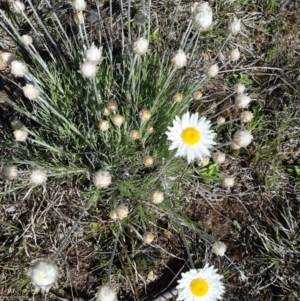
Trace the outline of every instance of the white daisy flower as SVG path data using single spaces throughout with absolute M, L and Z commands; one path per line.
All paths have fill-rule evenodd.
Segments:
M 221 280 L 223 276 L 217 273 L 213 266 L 206 264 L 203 269 L 192 269 L 186 273 L 182 273 L 182 279 L 178 281 L 179 285 L 176 287 L 178 291 L 178 296 L 177 300 L 192 301 L 212 301 L 221 300 L 225 290 L 224 286 Z
M 183 115 L 181 120 L 177 115 L 173 121 L 173 126 L 168 128 L 169 131 L 165 132 L 171 142 L 172 142 L 169 150 L 177 149 L 176 156 L 187 157 L 188 164 L 189 163 L 196 159 L 201 159 L 205 157 L 210 156 L 210 149 L 217 143 L 213 141 L 216 134 L 213 130 L 210 129 L 211 123 L 204 117 L 198 118 L 198 113 L 194 114 L 188 112 Z

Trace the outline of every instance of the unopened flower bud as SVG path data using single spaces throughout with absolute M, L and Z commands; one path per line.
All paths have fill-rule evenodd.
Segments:
M 88 78 L 94 78 L 96 76 L 98 69 L 97 65 L 88 61 L 82 63 L 80 67 L 80 73 L 81 73 L 83 77 Z
M 135 130 L 132 130 L 130 133 L 130 138 L 133 140 L 138 140 L 140 138 L 140 134 L 139 131 Z
M 182 50 L 178 50 L 174 56 L 173 57 L 171 61 L 174 67 L 179 69 L 183 67 L 187 64 L 187 59 L 186 55 Z
M 94 43 L 93 43 L 90 48 L 87 49 L 84 54 L 84 59 L 87 61 L 96 65 L 100 63 L 102 58 L 102 48 L 99 48 L 94 45 Z
M 240 147 L 247 147 L 251 142 L 253 138 L 253 137 L 249 131 L 245 130 L 239 130 L 234 134 L 233 139 L 233 143 L 237 144 Z
M 100 170 L 99 171 L 95 173 L 93 177 L 93 181 L 94 185 L 98 188 L 107 188 L 111 183 L 112 178 L 110 173 L 108 171 Z
M 115 210 L 111 210 L 113 211 L 110 211 L 109 216 L 112 220 L 117 220 L 118 219 L 117 212 Z
M 246 108 L 251 101 L 251 99 L 248 95 L 244 94 L 237 94 L 236 98 L 235 99 L 235 106 L 238 108 L 242 109 Z
M 223 257 L 227 249 L 227 245 L 224 243 L 220 241 L 216 241 L 212 246 L 212 253 L 213 253 L 219 256 Z
M 221 117 L 218 117 L 217 121 L 217 125 L 221 125 L 221 124 L 225 123 L 226 119 L 224 117 L 220 116 Z
M 11 64 L 11 73 L 16 77 L 21 77 L 25 76 L 28 72 L 28 68 L 26 64 L 17 60 L 13 60 Z
M 110 112 L 108 108 L 106 107 L 104 107 L 101 112 L 103 112 L 101 113 L 105 116 L 109 116 L 110 114 Z
M 241 83 L 236 83 L 234 86 L 234 91 L 238 94 L 243 94 L 245 90 L 245 85 Z
M 40 168 L 38 168 L 33 170 L 32 169 L 30 176 L 30 182 L 33 186 L 37 186 L 45 184 L 47 180 L 47 174 L 45 170 Z
M 210 77 L 214 77 L 217 76 L 217 75 L 219 71 L 218 65 L 217 64 L 213 64 L 215 65 L 210 66 L 207 71 L 207 72 Z
M 82 12 L 81 11 L 78 11 L 74 12 L 74 18 L 75 22 L 77 25 L 81 25 L 84 24 L 84 16 Z
M 11 64 L 14 59 L 15 61 L 15 58 L 13 54 L 8 52 L 2 52 L 1 57 L 2 57 L 2 61 L 7 65 Z
M 143 241 L 147 244 L 148 244 L 152 243 L 155 237 L 153 233 L 149 232 L 145 232 L 143 235 Z
M 253 118 L 253 113 L 249 111 L 243 111 L 240 116 L 240 119 L 242 123 L 246 123 L 250 122 Z
M 181 93 L 175 93 L 173 97 L 174 102 L 180 102 L 183 98 L 183 94 Z
M 36 262 L 27 274 L 31 277 L 32 284 L 34 285 L 35 291 L 33 292 L 37 293 L 40 291 L 43 293 L 48 293 L 52 286 L 57 286 L 58 276 L 58 269 L 57 267 L 52 261 L 48 260 L 41 260 L 43 261 Z
M 203 94 L 201 91 L 195 91 L 193 94 L 193 98 L 196 100 L 200 100 L 202 98 Z
M 26 84 L 23 88 L 23 90 L 24 96 L 30 100 L 35 100 L 40 95 L 40 91 L 39 91 L 38 87 L 37 87 L 34 85 L 30 84 Z
M 149 44 L 148 40 L 144 38 L 140 38 L 134 42 L 133 45 L 133 50 L 136 54 L 141 55 L 142 55 L 146 54 L 148 50 Z
M 144 165 L 148 167 L 153 165 L 154 159 L 153 161 L 153 157 L 149 156 L 147 156 L 143 159 Z
M 241 20 L 236 18 L 235 16 L 234 19 L 229 25 L 229 30 L 232 35 L 236 35 L 241 29 Z
M 112 118 L 112 123 L 113 121 L 114 125 L 119 126 L 117 127 L 121 126 L 124 121 L 124 117 L 118 114 L 116 115 Z
M 96 297 L 96 301 L 117 301 L 117 294 L 115 290 L 111 287 L 108 285 L 102 285 L 98 290 L 95 297 Z
M 222 180 L 224 181 L 222 182 L 224 187 L 227 188 L 232 188 L 234 186 L 235 182 L 235 181 L 234 177 L 226 177 Z
M 221 152 L 215 152 L 213 155 L 213 160 L 215 163 L 222 164 L 225 162 L 226 157 L 225 153 Z
M 101 120 L 98 125 L 99 129 L 103 132 L 107 131 L 109 128 L 109 122 L 106 120 Z
M 28 46 L 32 44 L 33 42 L 33 40 L 31 36 L 29 35 L 22 35 L 21 37 L 23 42 Z
M 18 170 L 16 166 L 12 166 L 11 165 L 7 166 L 3 166 L 1 173 L 2 177 L 3 178 L 7 180 L 13 180 L 17 177 L 18 173 Z
M 13 4 L 13 8 L 16 13 L 21 14 L 25 11 L 25 6 L 22 2 L 18 1 L 14 1 Z
M 112 100 L 110 100 L 107 105 L 108 110 L 114 112 L 118 109 L 118 105 L 117 105 L 116 101 Z
M 163 202 L 164 198 L 163 192 L 159 191 L 154 191 L 151 197 L 151 202 L 155 204 L 159 204 Z
M 119 219 L 122 219 L 128 216 L 129 212 L 129 210 L 127 206 L 125 205 L 120 205 L 116 208 L 116 212 Z
M 26 141 L 28 134 L 28 132 L 26 130 L 22 129 L 18 129 L 13 132 L 13 133 L 15 137 L 16 141 L 21 142 L 22 142 Z
M 75 10 L 79 12 L 80 11 L 82 11 L 86 9 L 86 4 L 85 0 L 74 0 L 73 2 L 73 6 Z
M 142 121 L 148 121 L 151 117 L 151 112 L 149 110 L 143 109 L 145 110 L 140 111 L 139 116 Z
M 205 157 L 201 159 L 197 161 L 197 162 L 199 166 L 200 167 L 204 167 L 208 165 L 210 160 L 210 159 L 209 157 Z
M 235 49 L 230 52 L 230 53 L 229 57 L 231 61 L 235 62 L 239 60 L 240 56 L 240 52 L 238 48 Z

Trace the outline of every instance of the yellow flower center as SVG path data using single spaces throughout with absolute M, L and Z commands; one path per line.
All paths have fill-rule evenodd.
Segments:
M 190 288 L 193 295 L 197 297 L 202 297 L 206 295 L 209 289 L 209 285 L 207 281 L 203 279 L 199 278 L 194 280 L 193 280 L 190 285 Z
M 200 141 L 201 137 L 201 136 L 200 132 L 196 129 L 192 127 L 189 127 L 184 130 L 183 131 L 181 135 L 182 138 L 184 143 L 189 144 L 187 145 L 192 145 L 196 144 Z
M 41 273 L 38 275 L 38 279 L 41 281 L 45 280 L 46 278 L 45 274 Z

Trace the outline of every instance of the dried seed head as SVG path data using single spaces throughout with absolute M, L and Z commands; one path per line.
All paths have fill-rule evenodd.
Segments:
M 249 131 L 245 130 L 239 130 L 234 134 L 233 139 L 233 143 L 234 143 L 240 147 L 247 147 L 251 142 L 253 138 L 253 137 Z
M 163 202 L 164 198 L 164 196 L 163 192 L 159 191 L 154 191 L 152 194 L 151 198 L 151 202 L 155 204 L 159 204 Z
M 17 177 L 18 173 L 18 170 L 16 166 L 9 165 L 11 166 L 3 166 L 1 173 L 3 179 L 9 180 L 13 180 Z
M 234 91 L 238 94 L 243 94 L 245 90 L 245 85 L 241 83 L 236 83 L 234 86 Z
M 94 43 L 93 43 L 90 48 L 87 49 L 84 54 L 84 60 L 94 64 L 96 65 L 100 63 L 102 59 L 102 48 L 99 48 L 94 45 Z
M 117 301 L 117 294 L 115 290 L 111 287 L 108 285 L 104 285 L 100 287 L 99 286 L 98 293 L 97 291 L 95 298 L 96 296 L 96 301 Z
M 181 93 L 175 93 L 173 97 L 174 102 L 181 102 L 181 101 L 183 98 L 183 94 Z
M 148 244 L 152 243 L 155 237 L 155 235 L 151 232 L 145 232 L 143 235 L 143 241 L 147 244 Z
M 187 57 L 185 53 L 181 50 L 180 51 L 179 49 L 173 57 L 171 61 L 174 67 L 179 69 L 185 66 L 187 62 Z
M 23 90 L 24 96 L 30 100 L 34 100 L 34 99 L 38 98 L 39 94 L 40 96 L 40 92 L 38 88 L 34 85 L 30 84 L 26 84 L 23 88 Z
M 31 36 L 29 35 L 22 35 L 21 37 L 23 42 L 28 46 L 32 44 L 33 42 L 33 40 Z
M 116 101 L 112 100 L 110 100 L 107 105 L 108 110 L 114 112 L 118 109 L 118 105 L 117 105 Z
M 32 284 L 34 285 L 35 291 L 33 292 L 37 293 L 40 291 L 43 293 L 48 293 L 52 286 L 57 286 L 58 276 L 58 269 L 57 267 L 52 261 L 48 260 L 41 260 L 43 261 L 36 262 L 33 266 L 28 272 L 27 274 L 31 277 Z
M 138 54 L 139 55 L 143 55 L 147 53 L 149 47 L 149 43 L 147 39 L 143 38 L 140 38 L 134 42 L 133 45 L 133 49 L 134 53 Z
M 215 152 L 213 155 L 213 160 L 215 163 L 222 164 L 225 162 L 226 157 L 225 153 L 221 152 Z
M 233 20 L 229 25 L 229 30 L 232 35 L 236 35 L 241 29 L 241 20 L 236 18 L 235 16 Z
M 207 30 L 211 27 L 212 23 L 212 18 L 213 14 L 212 12 L 212 8 L 210 7 L 208 2 L 205 2 L 201 3 L 195 3 L 192 9 L 192 20 L 194 25 L 199 31 L 203 31 Z
M 223 257 L 227 249 L 227 245 L 224 243 L 220 241 L 216 241 L 212 246 L 212 253 L 216 254 L 217 255 Z
M 208 165 L 210 160 L 210 158 L 209 157 L 205 157 L 201 159 L 197 161 L 197 162 L 200 167 L 204 167 Z
M 80 73 L 81 73 L 83 77 L 88 78 L 94 78 L 96 76 L 98 69 L 97 65 L 88 61 L 82 63 L 80 67 Z
M 4 52 L 1 54 L 2 60 L 6 65 L 7 65 L 11 64 L 14 59 L 15 61 L 15 58 L 13 54 L 8 52 Z
M 98 125 L 99 129 L 103 132 L 107 131 L 109 128 L 109 122 L 106 120 L 101 120 Z
M 14 1 L 13 4 L 13 8 L 16 13 L 21 14 L 25 11 L 25 6 L 22 2 L 18 1 Z
M 234 186 L 235 182 L 235 181 L 234 177 L 224 177 L 222 182 L 224 187 L 227 188 L 232 188 Z
M 110 173 L 108 171 L 100 170 L 94 174 L 93 179 L 94 185 L 98 188 L 107 188 L 111 183 L 112 178 Z
M 16 141 L 21 142 L 22 142 L 26 141 L 28 136 L 28 132 L 26 130 L 22 129 L 18 129 L 13 132 L 13 133 L 15 137 Z
M 133 140 L 138 140 L 140 138 L 140 134 L 139 131 L 135 130 L 132 130 L 130 133 L 130 138 Z
M 253 113 L 249 111 L 243 111 L 240 116 L 241 121 L 242 123 L 246 123 L 250 122 L 253 118 Z
M 237 94 L 236 98 L 235 99 L 235 106 L 238 108 L 242 109 L 246 108 L 251 101 L 251 99 L 248 95 L 244 94 Z
M 118 114 L 114 116 L 113 115 L 112 122 L 115 124 L 113 125 L 120 126 L 122 125 L 124 121 L 124 117 Z
M 129 210 L 127 206 L 125 205 L 120 205 L 116 208 L 116 212 L 119 219 L 122 219 L 128 216 L 129 212 Z
M 230 53 L 229 57 L 231 61 L 235 62 L 239 60 L 240 56 L 240 52 L 238 48 L 235 49 L 230 52 Z
M 145 110 L 140 111 L 139 116 L 142 121 L 148 121 L 151 117 L 151 112 L 149 110 L 143 109 Z
M 11 73 L 16 77 L 21 77 L 25 76 L 28 72 L 28 68 L 26 64 L 20 61 L 16 60 L 13 60 L 11 64 Z
M 85 0 L 74 0 L 72 6 L 73 4 L 74 9 L 79 12 L 80 11 L 82 11 L 86 9 L 86 4 Z
M 37 186 L 45 184 L 47 180 L 47 174 L 45 170 L 40 168 L 38 168 L 33 170 L 32 169 L 30 176 L 30 182 L 33 186 Z
M 219 72 L 219 68 L 217 64 L 213 64 L 215 65 L 211 65 L 208 69 L 207 72 L 210 77 L 214 77 L 217 76 L 218 72 Z
M 200 100 L 202 98 L 203 94 L 201 91 L 195 91 L 193 94 L 193 98 L 196 100 Z
M 147 156 L 143 159 L 144 165 L 148 167 L 153 165 L 154 159 L 153 161 L 153 157 L 149 156 Z
M 221 117 L 218 117 L 217 121 L 217 125 L 221 125 L 221 124 L 225 123 L 226 119 L 224 117 L 220 116 Z

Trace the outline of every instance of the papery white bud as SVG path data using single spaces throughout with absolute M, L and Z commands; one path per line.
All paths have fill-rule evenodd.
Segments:
M 98 125 L 99 129 L 103 132 L 107 131 L 109 128 L 109 122 L 106 120 L 101 120 Z
M 118 109 L 118 105 L 117 105 L 116 101 L 112 100 L 110 100 L 107 105 L 108 110 L 114 112 Z
M 36 186 L 45 184 L 47 180 L 47 175 L 46 171 L 40 168 L 38 168 L 33 170 L 32 169 L 30 176 L 30 181 L 33 186 Z
M 249 131 L 245 130 L 239 130 L 234 134 L 233 139 L 233 143 L 237 144 L 240 147 L 247 147 L 251 142 L 253 138 L 253 137 Z
M 213 64 L 215 65 L 211 65 L 208 69 L 207 72 L 210 77 L 214 77 L 217 76 L 218 72 L 219 72 L 219 68 L 217 64 Z
M 58 276 L 58 269 L 57 267 L 52 261 L 48 260 L 44 260 L 42 261 L 36 262 L 33 266 L 28 272 L 27 274 L 31 277 L 32 285 L 33 283 L 35 289 L 35 293 L 38 293 L 40 291 L 43 293 L 48 293 L 52 286 L 57 286 Z
M 235 99 L 235 106 L 238 108 L 242 109 L 246 108 L 251 101 L 251 99 L 248 95 L 244 94 L 238 94 Z
M 153 165 L 154 159 L 153 161 L 153 157 L 149 156 L 145 156 L 147 157 L 144 157 L 143 161 L 144 165 L 148 167 Z
M 145 109 L 139 112 L 139 116 L 142 121 L 148 121 L 151 117 L 151 112 L 148 110 Z
M 234 19 L 229 25 L 229 30 L 232 35 L 236 35 L 241 29 L 241 20 L 236 18 L 235 16 Z
M 239 150 L 241 147 L 235 143 L 233 141 L 230 145 L 233 150 Z
M 98 290 L 95 297 L 96 297 L 96 301 L 117 301 L 117 294 L 115 290 L 111 287 L 108 285 L 102 285 Z
M 40 96 L 40 92 L 38 88 L 38 87 L 35 86 L 31 84 L 26 84 L 23 88 L 23 92 L 26 98 L 31 99 L 29 100 L 33 100 L 37 98 L 38 98 L 39 94 Z
M 148 244 L 152 243 L 155 237 L 155 235 L 153 233 L 149 232 L 145 232 L 143 235 L 143 241 Z
M 227 249 L 227 245 L 224 243 L 220 241 L 216 241 L 212 246 L 212 253 L 213 253 L 217 255 L 222 257 L 223 256 L 224 256 Z
M 202 98 L 203 94 L 201 91 L 195 91 L 193 94 L 193 98 L 196 100 L 200 100 Z
M 112 220 L 117 220 L 118 218 L 117 214 L 115 210 L 111 210 L 113 211 L 110 211 L 109 216 Z
M 110 112 L 108 108 L 106 107 L 104 107 L 101 111 L 104 116 L 109 116 L 110 114 Z
M 202 3 L 195 3 L 192 9 L 192 20 L 194 25 L 199 31 L 203 31 L 207 30 L 211 27 L 212 23 L 212 15 L 213 17 L 212 9 L 207 1 Z
M 100 170 L 94 174 L 93 179 L 94 185 L 98 188 L 107 188 L 111 183 L 112 178 L 110 173 L 108 171 Z
M 181 101 L 183 98 L 183 94 L 181 93 L 175 93 L 173 97 L 174 102 L 181 102 Z
M 138 140 L 140 138 L 140 134 L 139 131 L 135 130 L 132 130 L 130 133 L 130 138 L 133 140 Z
M 94 45 L 94 43 L 93 43 L 90 48 L 85 51 L 84 55 L 84 59 L 89 62 L 97 65 L 98 64 L 101 62 L 102 58 L 102 48 L 99 48 Z
M 26 64 L 20 61 L 14 60 L 11 64 L 11 73 L 16 77 L 23 77 L 28 72 L 28 68 Z
M 120 205 L 116 208 L 116 212 L 119 219 L 122 219 L 128 216 L 129 212 L 129 210 L 127 206 L 125 205 Z
M 148 40 L 144 38 L 140 38 L 134 42 L 133 45 L 133 50 L 136 54 L 141 55 L 142 55 L 146 54 L 148 50 L 149 44 Z
M 8 52 L 4 52 L 1 54 L 2 60 L 6 65 L 7 65 L 11 64 L 14 59 L 15 61 L 15 58 L 13 54 Z
M 154 191 L 152 194 L 151 198 L 151 202 L 155 204 L 159 204 L 163 202 L 164 198 L 164 196 L 163 192 L 159 191 Z
M 13 180 L 17 177 L 18 173 L 18 170 L 16 166 L 3 166 L 1 173 L 2 177 L 7 180 Z
M 13 8 L 16 13 L 21 14 L 25 11 L 25 6 L 22 2 L 18 1 L 14 1 L 13 4 Z
M 221 124 L 225 123 L 226 119 L 224 117 L 220 116 L 221 117 L 218 117 L 217 121 L 217 125 L 221 125 Z
M 148 134 L 149 133 L 153 133 L 154 131 L 154 130 L 153 126 L 149 126 L 147 129 Z
M 97 65 L 88 61 L 83 63 L 82 64 L 80 67 L 80 73 L 81 73 L 83 77 L 88 78 L 94 78 L 96 76 L 98 69 Z
M 112 122 L 115 124 L 113 125 L 120 126 L 122 125 L 124 121 L 124 117 L 118 114 L 116 115 L 112 118 Z
M 235 49 L 231 51 L 229 56 L 230 60 L 234 62 L 239 60 L 240 56 L 240 52 L 238 48 Z
M 77 25 L 81 25 L 84 24 L 84 16 L 82 12 L 80 11 L 78 11 L 74 13 L 74 18 L 75 22 Z
M 221 152 L 215 152 L 213 155 L 213 160 L 215 163 L 222 164 L 225 162 L 226 157 L 225 153 Z
M 243 111 L 240 116 L 241 121 L 242 123 L 246 123 L 250 122 L 253 118 L 253 113 L 249 111 Z
M 210 161 L 210 158 L 209 157 L 205 157 L 201 159 L 197 161 L 197 162 L 199 166 L 200 167 L 204 167 L 208 165 Z
M 23 43 L 24 41 L 24 44 L 28 45 L 28 46 L 32 44 L 33 42 L 33 38 L 29 35 L 23 35 L 21 36 Z
M 26 130 L 22 129 L 18 129 L 13 132 L 13 133 L 15 137 L 16 141 L 21 142 L 22 142 L 26 141 L 28 134 L 28 132 Z
M 173 57 L 171 61 L 174 67 L 179 68 L 177 69 L 184 67 L 187 63 L 187 59 L 186 55 L 182 50 L 178 50 L 174 56 Z
M 74 0 L 73 4 L 72 4 L 75 10 L 80 11 L 82 11 L 86 9 L 86 2 L 83 0 Z
M 245 90 L 245 85 L 241 83 L 236 83 L 234 86 L 234 91 L 238 94 L 243 94 Z
M 234 177 L 225 177 L 222 182 L 224 187 L 227 188 L 232 188 L 234 186 L 235 182 L 235 181 Z

